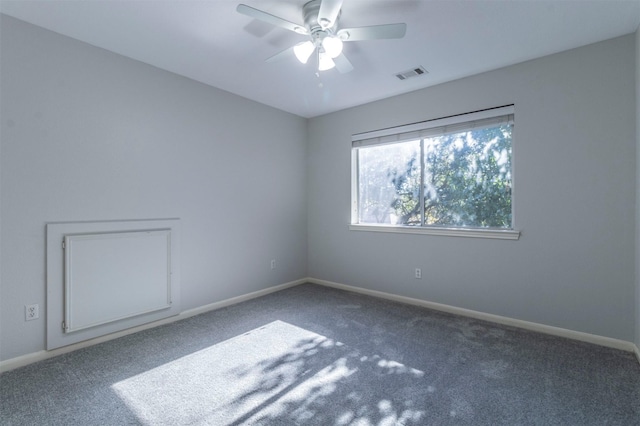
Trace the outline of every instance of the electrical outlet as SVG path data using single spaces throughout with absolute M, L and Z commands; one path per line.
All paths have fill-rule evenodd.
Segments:
M 34 304 L 30 305 L 25 305 L 25 320 L 27 321 L 34 320 L 39 318 L 39 305 L 37 304 Z
M 271 259 L 270 266 L 271 270 L 275 269 L 276 267 L 276 261 L 274 258 L 272 261 Z
M 415 271 L 415 278 L 417 279 L 421 279 L 422 277 L 422 273 L 420 268 L 416 268 Z

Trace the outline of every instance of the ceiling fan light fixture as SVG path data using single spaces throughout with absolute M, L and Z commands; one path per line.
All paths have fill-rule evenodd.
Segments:
M 319 59 L 318 63 L 319 63 L 318 69 L 319 71 L 323 71 L 331 69 L 335 67 L 335 63 L 329 55 L 323 52 L 319 52 Z
M 270 63 L 287 56 L 293 51 L 298 60 L 304 64 L 308 63 L 310 57 L 314 54 L 313 67 L 320 71 L 328 70 L 335 67 L 341 74 L 348 73 L 354 69 L 353 65 L 345 55 L 343 51 L 343 42 L 386 39 L 399 39 L 405 36 L 407 27 L 405 23 L 384 24 L 350 28 L 341 28 L 339 22 L 342 11 L 343 0 L 306 0 L 301 9 L 304 20 L 304 25 L 298 24 L 244 4 L 239 4 L 236 8 L 237 12 L 253 19 L 257 19 L 274 26 L 307 36 L 309 41 L 298 43 L 266 59 Z
M 315 49 L 315 45 L 310 41 L 306 41 L 298 44 L 294 47 L 294 53 L 297 58 L 301 63 L 306 64 L 309 58 Z
M 343 48 L 343 44 L 342 40 L 338 37 L 330 36 L 326 36 L 322 41 L 322 46 L 327 55 L 331 58 L 335 58 L 341 54 Z

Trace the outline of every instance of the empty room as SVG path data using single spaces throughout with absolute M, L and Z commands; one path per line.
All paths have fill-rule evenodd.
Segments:
M 0 0 L 0 425 L 639 425 L 640 415 L 640 0 L 485 0 Z

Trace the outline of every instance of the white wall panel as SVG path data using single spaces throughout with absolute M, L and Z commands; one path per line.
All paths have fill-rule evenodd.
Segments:
M 63 223 L 47 223 L 47 350 L 53 349 L 176 315 L 181 312 L 180 292 L 180 221 L 176 219 Z

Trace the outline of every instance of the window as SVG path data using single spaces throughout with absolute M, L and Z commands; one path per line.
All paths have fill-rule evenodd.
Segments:
M 352 216 L 352 229 L 445 234 L 475 236 L 515 239 L 520 235 L 513 230 L 512 197 L 512 154 L 513 106 L 508 106 L 355 135 L 352 139 L 353 179 L 352 186 L 353 207 Z

